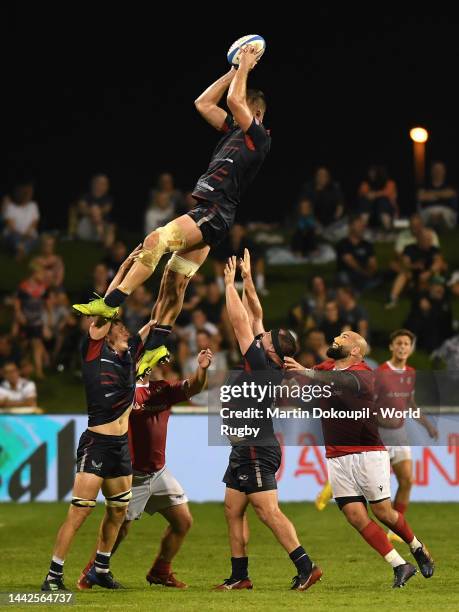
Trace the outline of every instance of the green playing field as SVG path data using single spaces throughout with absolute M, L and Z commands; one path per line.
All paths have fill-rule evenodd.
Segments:
M 76 606 L 41 606 L 37 609 L 104 610 L 235 610 L 295 610 L 303 608 L 316 611 L 395 610 L 402 612 L 425 610 L 459 610 L 458 544 L 459 540 L 459 508 L 457 504 L 416 503 L 410 506 L 407 517 L 418 537 L 427 543 L 437 564 L 435 576 L 428 581 L 419 574 L 412 579 L 404 589 L 392 590 L 392 569 L 360 537 L 345 521 L 333 504 L 320 514 L 311 503 L 292 503 L 283 505 L 283 509 L 296 526 L 302 543 L 313 559 L 324 571 L 323 580 L 305 593 L 289 591 L 290 580 L 295 573 L 293 566 L 270 532 L 250 513 L 251 541 L 249 553 L 249 571 L 254 584 L 253 591 L 229 592 L 212 592 L 211 587 L 230 575 L 229 554 L 222 504 L 192 504 L 194 525 L 174 565 L 178 577 L 189 585 L 188 589 L 180 591 L 160 586 L 149 587 L 144 577 L 156 553 L 160 536 L 165 524 L 163 518 L 145 516 L 134 525 L 128 538 L 113 557 L 112 567 L 115 577 L 127 588 L 119 591 L 107 591 L 96 587 L 91 591 L 76 594 Z M 46 574 L 56 531 L 67 510 L 67 503 L 31 503 L 27 504 L 0 504 L 0 592 L 19 591 L 30 592 L 38 589 Z M 77 536 L 65 565 L 65 579 L 68 588 L 76 591 L 75 582 L 92 548 L 103 506 L 99 505 Z M 403 556 L 414 562 L 405 545 L 396 545 Z M 13 609 L 31 609 L 16 605 Z

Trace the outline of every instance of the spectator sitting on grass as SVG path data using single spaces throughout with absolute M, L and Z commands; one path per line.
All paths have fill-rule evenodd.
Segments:
M 377 273 L 377 262 L 374 249 L 373 244 L 363 238 L 366 227 L 366 221 L 362 215 L 356 215 L 351 218 L 349 223 L 348 236 L 339 241 L 336 246 L 337 254 L 337 283 L 344 286 L 350 286 L 359 293 L 365 290 L 376 287 L 380 283 L 380 279 Z
M 104 296 L 110 282 L 109 277 L 108 269 L 105 263 L 97 263 L 93 270 L 93 283 L 91 287 L 84 291 L 82 295 L 84 300 L 89 301 L 94 299 L 95 295 L 100 296 Z
M 445 285 L 445 279 L 440 276 L 433 276 L 427 289 L 416 292 L 412 304 L 411 310 L 406 321 L 403 326 L 412 331 L 417 337 L 417 346 L 430 352 L 437 348 L 447 339 L 452 336 L 452 316 L 451 297 Z
M 324 334 L 326 341 L 329 345 L 333 342 L 334 338 L 340 335 L 343 331 L 351 329 L 340 316 L 337 301 L 329 301 L 326 305 L 324 318 L 318 327 Z
M 84 240 L 103 242 L 105 246 L 109 246 L 113 243 L 115 232 L 115 227 L 111 221 L 111 216 L 113 205 L 113 199 L 110 194 L 110 179 L 104 174 L 97 174 L 92 177 L 90 183 L 89 191 L 78 198 L 75 204 L 72 205 L 69 210 L 69 235 Z
M 105 221 L 101 207 L 95 204 L 88 207 L 86 214 L 82 217 L 78 223 L 76 234 L 80 240 L 84 240 L 102 243 L 107 249 L 113 244 L 115 237 L 115 230 L 114 225 Z
M 368 340 L 369 336 L 369 327 L 368 314 L 364 307 L 357 303 L 354 292 L 351 287 L 338 287 L 336 291 L 336 299 L 339 309 L 341 318 L 350 329 L 358 333 L 364 338 Z
M 427 229 L 419 213 L 415 213 L 410 216 L 408 228 L 400 232 L 397 237 L 394 248 L 395 254 L 395 259 L 390 262 L 390 267 L 394 272 L 398 273 L 402 270 L 403 264 L 403 252 L 406 247 L 417 243 L 418 238 L 422 231 L 426 230 L 431 233 L 432 241 L 432 246 L 439 248 L 440 246 L 439 239 L 437 233 L 432 229 Z
M 44 378 L 43 368 L 46 355 L 45 347 L 43 342 L 45 299 L 47 288 L 45 281 L 45 275 L 42 267 L 33 262 L 30 265 L 32 271 L 29 277 L 22 281 L 19 285 L 14 302 L 14 306 L 15 312 L 13 326 L 13 335 L 22 336 L 25 340 L 27 345 L 30 345 L 32 351 L 36 377 L 40 379 Z
M 7 362 L 3 367 L 1 372 L 3 380 L 0 385 L 0 408 L 19 407 L 37 407 L 37 393 L 36 386 L 34 382 L 21 377 L 18 366 L 13 362 Z
M 447 173 L 446 166 L 442 161 L 437 161 L 432 163 L 431 168 L 431 177 L 429 183 L 426 188 L 418 190 L 419 211 L 426 225 L 440 230 L 445 229 L 451 229 L 455 227 L 457 222 L 457 190 L 447 182 L 446 177 Z
M 302 198 L 298 205 L 297 216 L 295 220 L 295 230 L 291 242 L 291 248 L 295 255 L 302 257 L 306 257 L 316 252 L 318 247 L 318 239 L 319 229 L 317 221 L 315 217 L 311 200 L 307 198 Z
M 300 335 L 305 331 L 317 325 L 323 319 L 325 310 L 325 305 L 333 296 L 327 287 L 324 278 L 320 276 L 314 276 L 311 281 L 310 286 L 301 300 L 300 303 L 295 305 L 291 310 L 289 314 L 289 323 Z
M 175 188 L 174 179 L 173 175 L 168 172 L 164 172 L 159 175 L 156 187 L 151 192 L 150 197 L 150 201 L 153 202 L 158 194 L 167 196 L 167 199 L 172 205 L 177 214 L 180 214 L 184 208 L 184 198 L 182 192 Z
M 398 216 L 397 195 L 397 190 L 396 183 L 388 177 L 386 168 L 381 165 L 372 165 L 368 170 L 367 179 L 362 182 L 358 190 L 359 202 L 359 212 L 365 216 L 365 220 L 373 227 L 381 227 L 386 230 L 391 229 L 394 217 Z
M 40 215 L 39 209 L 37 203 L 33 200 L 34 194 L 34 184 L 30 181 L 26 181 L 17 185 L 14 191 L 12 200 L 6 202 L 3 213 L 5 226 L 4 233 L 6 244 L 12 251 L 18 260 L 22 259 L 34 249 L 37 243 L 38 232 L 37 231 Z
M 43 268 L 46 283 L 48 287 L 59 289 L 63 288 L 65 272 L 63 258 L 55 252 L 56 245 L 56 241 L 55 237 L 48 234 L 43 234 L 41 237 L 39 254 L 35 258 L 35 262 Z
M 63 292 L 52 289 L 47 291 L 43 316 L 43 336 L 45 347 L 49 353 L 54 357 L 56 350 L 56 344 L 60 333 L 64 326 L 70 312 L 68 296 Z
M 339 184 L 333 180 L 330 170 L 327 167 L 321 166 L 316 169 L 313 180 L 305 184 L 302 190 L 301 197 L 310 201 L 314 211 L 315 216 L 320 224 L 325 229 L 333 225 L 343 217 L 344 213 L 344 198 Z
M 432 233 L 426 228 L 419 232 L 416 243 L 408 245 L 403 251 L 402 268 L 400 272 L 395 279 L 391 290 L 389 302 L 386 304 L 386 308 L 390 309 L 395 307 L 402 292 L 409 283 L 413 284 L 417 291 L 425 289 L 428 285 L 430 278 L 435 275 L 440 275 L 446 272 L 447 265 L 438 247 L 432 246 Z
M 171 197 L 167 192 L 156 192 L 153 199 L 150 203 L 145 214 L 145 232 L 147 235 L 159 227 L 163 226 L 172 220 L 177 216 L 177 210 Z

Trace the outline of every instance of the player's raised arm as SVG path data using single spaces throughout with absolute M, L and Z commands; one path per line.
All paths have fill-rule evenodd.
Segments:
M 226 287 L 226 304 L 228 315 L 241 351 L 244 356 L 254 339 L 254 334 L 252 330 L 247 312 L 239 296 L 235 287 L 234 281 L 236 270 L 236 257 L 234 256 L 229 258 L 224 270 L 225 283 Z
M 244 257 L 239 263 L 243 280 L 243 296 L 242 301 L 248 315 L 252 330 L 255 336 L 265 332 L 263 321 L 263 310 L 256 291 L 252 276 L 250 254 L 247 248 L 244 251 Z
M 130 268 L 141 249 L 142 245 L 140 244 L 129 255 L 120 266 L 116 274 L 106 292 L 106 296 L 109 293 L 119 285 Z M 97 317 L 95 321 L 91 325 L 89 329 L 89 335 L 92 340 L 98 341 L 105 337 L 109 333 L 111 321 L 101 317 Z
M 189 399 L 200 392 L 205 388 L 207 381 L 207 370 L 212 363 L 213 355 L 210 349 L 200 351 L 197 358 L 198 364 L 195 372 L 187 378 L 187 384 L 185 388 L 185 392 Z
M 247 45 L 241 49 L 239 67 L 230 85 L 227 100 L 228 106 L 237 124 L 245 132 L 249 129 L 253 121 L 253 114 L 248 105 L 247 100 L 247 81 L 248 75 L 258 61 L 260 54 L 253 46 Z
M 208 87 L 194 102 L 196 108 L 206 121 L 215 128 L 219 130 L 223 128 L 227 114 L 225 110 L 218 105 L 223 95 L 230 85 L 237 71 L 232 67 L 228 72 Z

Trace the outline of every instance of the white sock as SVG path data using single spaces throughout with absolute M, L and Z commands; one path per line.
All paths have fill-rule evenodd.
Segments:
M 422 544 L 415 536 L 412 541 L 412 542 L 409 543 L 410 550 L 413 552 L 419 548 L 422 547 Z
M 264 274 L 259 273 L 257 274 L 256 275 L 256 287 L 258 290 L 262 290 L 265 289 L 265 278 Z
M 384 558 L 393 568 L 397 567 L 406 563 L 405 561 L 395 549 L 392 549 L 388 554 L 384 556 Z

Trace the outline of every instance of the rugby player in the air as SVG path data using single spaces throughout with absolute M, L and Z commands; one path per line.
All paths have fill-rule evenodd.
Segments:
M 104 297 L 85 304 L 75 304 L 74 309 L 83 314 L 112 318 L 117 314 L 119 307 L 132 292 L 149 278 L 165 253 L 173 253 L 166 266 L 154 316 L 157 322 L 154 333 L 150 335 L 145 347 L 145 354 L 140 363 L 139 375 L 143 374 L 144 362 L 149 360 L 151 350 L 164 344 L 182 307 L 185 290 L 190 279 L 206 259 L 211 247 L 219 243 L 232 227 L 242 194 L 254 178 L 269 151 L 271 138 L 262 123 L 266 108 L 266 102 L 262 91 L 247 89 L 247 76 L 260 58 L 254 47 L 248 45 L 242 49 L 238 71 L 232 68 L 203 92 L 195 101 L 196 108 L 209 124 L 224 133 L 213 152 L 207 171 L 199 178 L 193 192 L 198 204 L 189 212 L 147 235 L 135 263 L 121 283 Z M 231 116 L 218 104 L 228 88 L 227 102 Z

